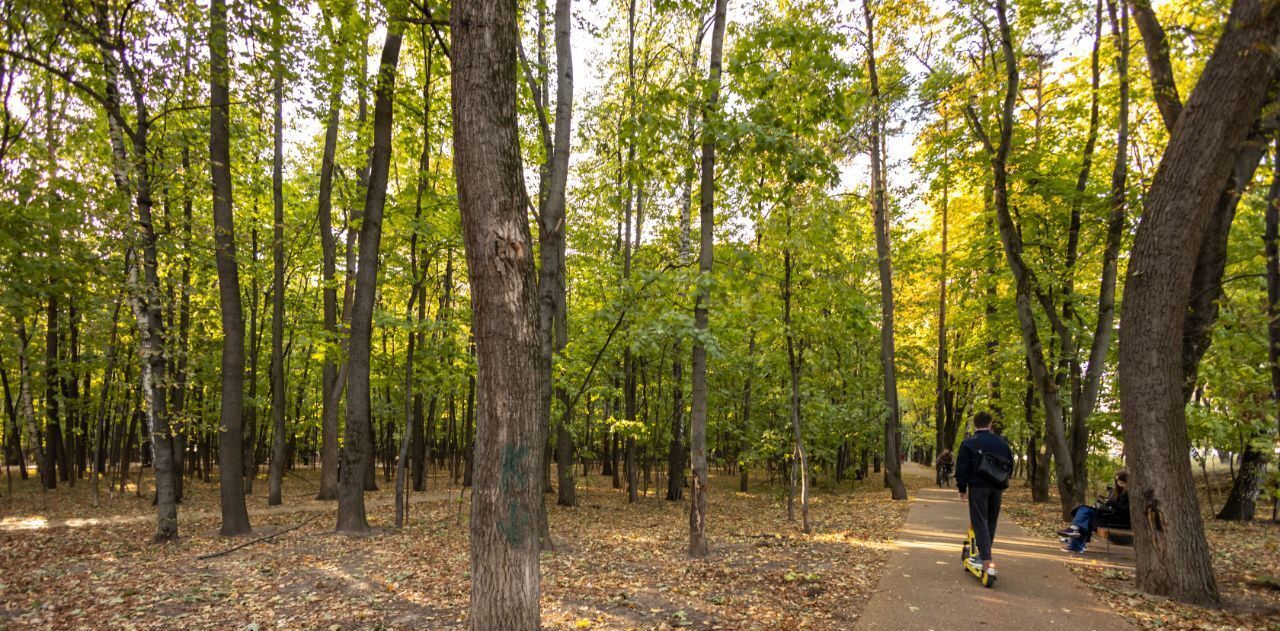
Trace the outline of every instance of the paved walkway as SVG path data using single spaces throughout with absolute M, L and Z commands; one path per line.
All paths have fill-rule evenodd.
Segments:
M 1057 539 L 1031 537 L 1006 514 L 1000 518 L 993 553 L 999 572 L 997 583 L 989 590 L 961 566 L 960 552 L 968 525 L 967 508 L 954 489 L 926 487 L 913 498 L 908 516 L 878 585 L 857 627 L 868 631 L 885 629 L 942 630 L 981 626 L 990 629 L 1044 629 L 1101 630 L 1134 629 L 1125 619 L 1109 611 L 1067 567 L 1068 562 L 1106 563 L 1108 557 L 1092 551 L 1082 559 L 1061 551 Z M 1113 553 L 1117 567 L 1132 567 L 1124 553 Z

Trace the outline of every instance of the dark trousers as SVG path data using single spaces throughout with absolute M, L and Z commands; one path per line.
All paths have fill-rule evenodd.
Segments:
M 971 525 L 974 531 L 979 555 L 983 561 L 991 560 L 991 550 L 1001 506 L 1002 495 L 1003 491 L 995 488 L 982 486 L 969 486 L 968 491 L 968 504 Z

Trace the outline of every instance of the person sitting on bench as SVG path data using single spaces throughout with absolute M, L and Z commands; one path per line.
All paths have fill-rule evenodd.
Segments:
M 1077 553 L 1084 552 L 1086 545 L 1091 539 L 1094 532 L 1099 528 L 1129 529 L 1131 525 L 1129 502 L 1129 495 L 1127 489 L 1127 471 L 1121 470 L 1116 474 L 1114 483 L 1107 498 L 1101 500 L 1093 507 L 1082 505 L 1073 510 L 1073 522 L 1068 528 L 1058 531 L 1065 544 L 1062 550 Z

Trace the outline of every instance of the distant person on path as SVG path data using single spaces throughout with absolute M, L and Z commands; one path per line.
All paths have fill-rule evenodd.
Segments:
M 967 500 L 971 525 L 974 531 L 978 554 L 984 570 L 991 575 L 995 573 L 992 557 L 992 545 L 1000 511 L 1003 490 L 1008 487 L 1008 477 L 1013 461 L 1013 455 L 1006 440 L 992 431 L 992 416 L 984 410 L 973 417 L 975 432 L 963 442 L 958 453 L 956 472 L 957 488 L 962 500 Z
M 953 471 L 954 463 L 953 455 L 950 449 L 946 447 L 938 457 L 936 462 L 937 474 L 937 484 L 939 487 L 946 486 L 950 487 L 950 479 Z
M 1063 550 L 1076 553 L 1083 553 L 1093 534 L 1099 527 L 1106 528 L 1129 529 L 1131 525 L 1129 498 L 1127 487 L 1127 471 L 1122 470 L 1117 473 L 1107 498 L 1102 498 L 1092 507 L 1080 505 L 1073 512 L 1073 524 L 1057 533 L 1065 539 Z

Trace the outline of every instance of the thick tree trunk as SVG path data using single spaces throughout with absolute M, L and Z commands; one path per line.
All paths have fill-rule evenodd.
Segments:
M 371 439 L 370 362 L 372 323 L 375 302 L 380 240 L 392 149 L 391 138 L 396 69 L 401 48 L 402 34 L 393 27 L 387 34 L 379 66 L 374 108 L 374 132 L 368 184 L 359 238 L 359 257 L 352 309 L 347 378 L 347 407 L 344 449 L 340 474 L 337 530 L 341 532 L 367 532 L 369 528 L 365 515 L 364 494 L 368 465 L 372 461 L 374 444 Z
M 901 438 L 899 426 L 900 416 L 896 379 L 894 340 L 894 305 L 889 221 L 885 197 L 884 165 L 882 160 L 880 95 L 875 56 L 874 22 L 869 0 L 864 0 L 863 5 L 867 39 L 866 48 L 872 110 L 871 133 L 869 140 L 871 160 L 871 186 L 881 297 L 881 342 L 880 346 L 886 414 L 884 427 L 886 478 L 893 500 L 906 500 L 907 494 L 900 472 L 899 443 Z
M 717 137 L 712 127 L 713 121 L 718 114 L 725 25 L 727 13 L 727 0 L 716 0 L 709 68 L 703 115 L 700 193 L 700 234 L 699 273 L 704 280 L 709 281 L 713 267 L 714 230 L 715 156 Z M 692 372 L 690 442 L 692 477 L 689 543 L 688 553 L 691 558 L 704 558 L 709 552 L 706 524 L 708 505 L 708 469 L 706 439 L 707 409 L 708 405 L 707 352 L 702 336 L 694 337 L 691 362 Z M 696 293 L 695 306 L 695 327 L 704 335 L 708 329 L 708 307 L 710 293 L 706 282 L 700 282 Z
M 532 630 L 540 627 L 539 539 L 538 520 L 541 503 L 542 425 L 549 370 L 539 323 L 539 301 L 533 247 L 528 224 L 516 116 L 516 2 L 509 0 L 479 0 L 454 6 L 451 17 L 453 75 L 451 83 L 456 176 L 471 287 L 477 367 L 476 418 L 473 498 L 471 512 L 471 563 L 470 628 L 478 630 L 499 629 Z
M 211 96 L 210 101 L 210 147 L 216 251 L 215 255 L 219 281 L 219 296 L 223 334 L 219 431 L 220 498 L 222 519 L 221 534 L 225 536 L 241 535 L 251 531 L 244 496 L 241 459 L 243 439 L 244 326 L 238 270 L 235 255 L 235 241 L 230 153 L 229 93 L 227 60 L 228 44 L 225 0 L 212 0 L 210 11 Z
M 1181 356 L 1184 314 L 1191 300 L 1192 276 L 1213 208 L 1230 177 L 1233 163 L 1260 108 L 1276 63 L 1270 48 L 1280 31 L 1280 13 L 1266 10 L 1260 0 L 1237 0 L 1233 5 L 1227 27 L 1177 122 L 1146 199 L 1146 208 L 1137 231 L 1125 285 L 1120 346 L 1120 381 L 1121 409 L 1136 535 L 1138 586 L 1144 590 L 1188 602 L 1215 603 L 1220 601 L 1189 464 Z

